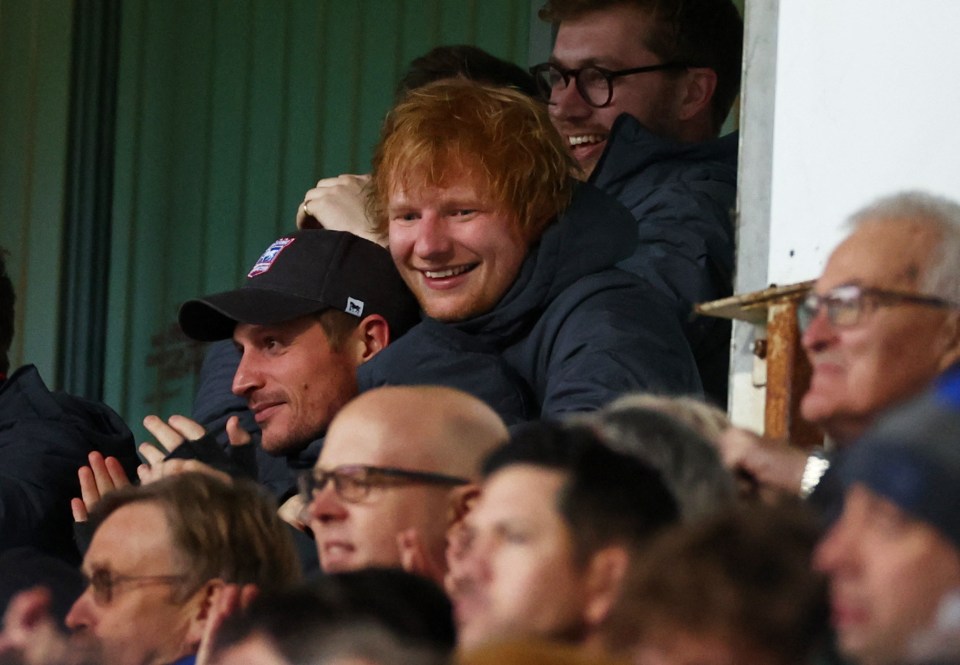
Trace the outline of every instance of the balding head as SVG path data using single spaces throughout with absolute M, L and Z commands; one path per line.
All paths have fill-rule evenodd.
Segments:
M 369 494 L 357 501 L 345 500 L 330 483 L 314 493 L 309 512 L 323 570 L 330 571 L 350 570 L 371 565 L 397 566 L 409 559 L 411 541 L 416 540 L 415 554 L 432 570 L 443 572 L 446 530 L 463 516 L 471 499 L 476 495 L 481 460 L 508 437 L 506 429 L 498 415 L 479 399 L 451 388 L 427 386 L 383 387 L 363 394 L 345 406 L 332 421 L 315 473 L 335 471 L 359 473 L 346 467 L 376 467 L 357 474 L 369 488 Z
M 480 464 L 488 452 L 508 438 L 506 427 L 498 415 L 483 401 L 459 390 L 438 386 L 388 386 L 364 393 L 345 406 L 332 423 L 325 443 L 324 454 L 339 458 L 341 453 L 356 457 L 361 447 L 374 443 L 391 461 L 404 467 L 450 474 L 474 479 L 478 477 Z M 355 463 L 347 460 L 336 463 Z

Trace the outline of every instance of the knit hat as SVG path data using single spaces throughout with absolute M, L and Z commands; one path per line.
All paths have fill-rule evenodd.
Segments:
M 893 411 L 868 432 L 853 447 L 839 469 L 840 478 L 845 489 L 856 483 L 860 483 L 916 518 L 933 526 L 960 549 L 960 423 L 960 371 L 946 375 L 931 391 Z
M 376 244 L 349 233 L 311 228 L 286 235 L 271 244 L 254 264 L 241 288 L 186 301 L 179 310 L 179 323 L 186 336 L 202 342 L 230 338 L 237 323 L 272 325 L 333 308 L 361 318 L 371 314 L 379 314 L 387 320 L 392 338 L 396 338 L 419 320 L 419 306 L 397 271 L 388 251 Z

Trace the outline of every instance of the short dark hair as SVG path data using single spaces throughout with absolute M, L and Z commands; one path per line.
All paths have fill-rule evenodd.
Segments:
M 190 577 L 181 589 L 180 598 L 188 596 L 209 580 L 219 578 L 228 583 L 253 584 L 264 590 L 283 588 L 299 580 L 300 574 L 299 562 L 288 528 L 278 516 L 276 504 L 263 493 L 258 485 L 250 481 L 236 479 L 230 482 L 198 472 L 174 475 L 142 486 L 129 486 L 106 495 L 91 511 L 90 522 L 94 532 L 113 513 L 125 506 L 140 503 L 158 504 L 166 515 L 176 550 L 184 558 L 185 569 Z
M 330 308 L 315 314 L 316 318 L 324 332 L 331 350 L 338 353 L 346 341 L 357 328 L 361 320 L 356 316 Z M 391 334 L 401 334 L 395 333 L 391 330 Z
M 736 488 L 733 476 L 723 464 L 716 447 L 695 431 L 672 416 L 654 409 L 622 403 L 614 403 L 593 414 L 589 423 L 612 448 L 645 460 L 660 471 L 677 500 L 684 520 L 696 520 L 734 503 L 736 496 Z
M 585 564 L 593 553 L 609 544 L 622 543 L 632 547 L 641 547 L 662 528 L 677 522 L 679 515 L 677 503 L 656 469 L 633 456 L 617 452 L 607 446 L 587 427 L 538 421 L 515 429 L 508 443 L 492 452 L 484 462 L 482 471 L 485 478 L 506 467 L 526 464 L 563 472 L 567 477 L 558 494 L 558 510 L 570 529 L 578 563 Z
M 743 19 L 731 0 L 547 0 L 539 12 L 540 18 L 555 24 L 580 17 L 588 13 L 618 6 L 633 6 L 649 12 L 658 27 L 645 37 L 644 45 L 665 62 L 679 61 L 713 69 L 717 75 L 717 86 L 712 99 L 712 122 L 715 133 L 719 131 L 740 89 L 743 40 Z
M 695 524 L 674 527 L 653 541 L 629 572 L 620 598 L 604 628 L 605 645 L 614 652 L 626 650 L 656 634 L 683 632 L 722 639 L 735 648 L 763 654 L 784 665 L 807 662 L 811 649 L 817 646 L 827 624 L 828 612 L 824 579 L 811 568 L 811 556 L 819 533 L 815 519 L 801 506 L 786 504 L 773 507 L 761 505 L 733 507 Z
M 7 272 L 5 259 L 7 254 L 6 250 L 0 247 L 0 373 L 6 373 L 9 369 L 9 359 L 8 354 L 12 341 L 14 329 L 14 314 L 15 294 L 12 282 Z
M 429 579 L 397 569 L 383 568 L 369 568 L 360 570 L 323 576 L 302 587 L 258 596 L 251 604 L 247 612 L 227 621 L 217 636 L 216 650 L 220 651 L 239 642 L 251 633 L 259 633 L 267 637 L 282 655 L 293 663 L 311 661 L 310 655 L 323 643 L 341 632 L 365 625 L 375 625 L 386 629 L 393 636 L 405 644 L 447 654 L 454 649 L 456 636 L 451 603 L 442 589 Z
M 438 80 L 460 77 L 488 85 L 513 88 L 533 98 L 544 101 L 539 88 L 531 75 L 516 64 L 499 58 L 478 47 L 470 45 L 445 45 L 435 47 L 423 55 L 412 60 L 396 91 L 396 96 L 399 101 L 410 91 Z

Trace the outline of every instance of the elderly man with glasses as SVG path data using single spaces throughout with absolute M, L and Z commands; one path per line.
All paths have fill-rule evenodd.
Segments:
M 839 451 L 847 448 L 892 406 L 921 392 L 929 383 L 960 359 L 960 204 L 919 192 L 904 192 L 878 201 L 851 216 L 852 234 L 833 251 L 822 274 L 800 309 L 802 344 L 812 366 L 811 384 L 801 403 L 802 417 L 820 426 Z M 789 447 L 773 445 L 740 429 L 727 434 L 722 444 L 726 463 L 756 479 L 762 485 L 805 495 L 813 491 L 832 460 L 821 451 L 809 454 Z
M 403 567 L 442 582 L 446 569 L 445 554 L 448 530 L 458 525 L 479 493 L 478 482 L 481 460 L 509 436 L 501 418 L 481 400 L 452 388 L 433 386 L 388 386 L 364 393 L 345 406 L 332 421 L 316 467 L 302 477 L 300 485 L 305 505 L 304 518 L 314 535 L 322 569 L 326 572 L 341 572 L 372 566 Z
M 549 104 L 551 120 L 589 181 L 628 207 L 637 223 L 637 245 L 619 267 L 642 276 L 669 298 L 684 324 L 707 395 L 720 404 L 726 404 L 729 323 L 707 317 L 691 317 L 692 304 L 728 296 L 732 287 L 734 231 L 729 212 L 735 207 L 738 139 L 736 133 L 717 138 L 740 87 L 743 23 L 731 0 L 547 0 L 539 15 L 554 25 L 557 37 L 549 60 L 530 69 Z

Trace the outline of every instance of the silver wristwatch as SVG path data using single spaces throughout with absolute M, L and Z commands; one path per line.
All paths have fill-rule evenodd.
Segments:
M 801 499 L 807 499 L 815 489 L 830 466 L 830 462 L 821 450 L 815 450 L 808 456 L 801 479 L 799 495 Z

